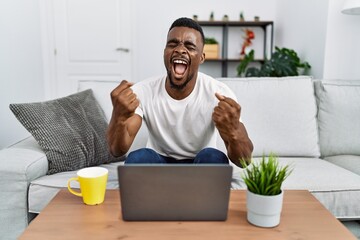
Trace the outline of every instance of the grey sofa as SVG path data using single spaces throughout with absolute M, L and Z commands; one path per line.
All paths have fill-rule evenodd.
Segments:
M 359 238 L 360 232 L 360 167 L 360 81 L 330 80 L 314 80 L 309 77 L 301 76 L 282 78 L 225 78 L 219 79 L 228 85 L 235 93 L 242 108 L 242 119 L 254 144 L 253 158 L 256 162 L 263 154 L 273 152 L 278 155 L 281 163 L 288 163 L 294 168 L 293 172 L 283 185 L 284 189 L 307 189 L 336 217 L 347 225 Z M 46 175 L 48 164 L 46 156 L 35 140 L 31 136 L 0 152 L 0 239 L 14 239 L 22 233 L 32 218 L 44 208 L 60 189 L 66 187 L 67 179 L 75 175 L 76 171 L 58 173 L 51 175 Z M 114 82 L 94 81 L 80 81 L 78 90 L 93 89 L 96 98 L 103 109 L 108 121 L 112 110 L 109 93 L 118 83 Z M 102 165 L 109 169 L 108 189 L 118 188 L 116 169 L 121 162 Z M 234 166 L 232 189 L 244 189 L 245 186 L 241 178 L 241 169 Z M 145 146 L 147 137 L 146 127 L 142 127 L 131 150 Z M 220 149 L 225 150 L 223 143 L 219 137 L 218 144 Z

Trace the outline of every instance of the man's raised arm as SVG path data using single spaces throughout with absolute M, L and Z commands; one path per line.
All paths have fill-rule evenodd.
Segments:
M 125 80 L 123 80 L 111 93 L 111 97 L 113 108 L 112 116 L 107 130 L 107 139 L 110 151 L 113 156 L 121 156 L 127 153 L 132 144 L 135 137 L 140 128 L 142 123 L 142 119 L 139 115 L 135 114 L 135 110 L 139 105 L 139 101 L 137 98 L 136 94 L 132 91 L 131 87 L 133 84 Z

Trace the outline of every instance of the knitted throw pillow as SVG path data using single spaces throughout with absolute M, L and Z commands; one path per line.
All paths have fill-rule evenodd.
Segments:
M 44 102 L 17 104 L 10 104 L 10 109 L 21 123 L 32 135 L 45 152 L 49 163 L 48 174 L 52 174 L 65 171 L 71 171 L 86 167 L 123 160 L 122 158 L 114 158 L 109 153 L 105 137 L 107 126 L 104 114 L 100 106 L 96 100 L 91 89 L 90 89 L 61 98 Z

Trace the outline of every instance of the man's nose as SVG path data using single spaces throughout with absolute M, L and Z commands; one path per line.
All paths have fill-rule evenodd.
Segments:
M 186 53 L 186 49 L 184 45 L 182 44 L 180 44 L 176 47 L 175 52 L 182 54 L 185 54 Z

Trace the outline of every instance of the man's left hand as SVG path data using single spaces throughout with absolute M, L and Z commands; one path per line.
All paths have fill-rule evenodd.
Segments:
M 216 92 L 215 95 L 219 101 L 218 106 L 215 107 L 212 116 L 213 122 L 214 120 L 215 125 L 219 132 L 222 139 L 226 142 L 230 141 L 233 136 L 238 134 L 235 133 L 239 130 L 240 121 L 240 117 L 241 107 L 237 102 L 230 98 L 224 96 Z

